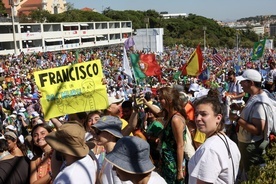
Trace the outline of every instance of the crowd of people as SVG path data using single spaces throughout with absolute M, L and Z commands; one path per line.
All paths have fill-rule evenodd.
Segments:
M 198 183 L 236 183 L 247 180 L 247 174 L 251 166 L 258 165 L 263 166 L 265 162 L 263 154 L 269 142 L 270 133 L 273 133 L 273 124 L 276 120 L 273 110 L 276 106 L 275 92 L 276 74 L 276 55 L 273 50 L 266 50 L 262 58 L 257 61 L 251 61 L 252 49 L 220 49 L 219 52 L 225 61 L 220 65 L 215 64 L 211 48 L 203 51 L 204 67 L 209 69 L 208 77 L 203 79 L 198 77 L 175 75 L 178 69 L 186 63 L 194 49 L 180 46 L 173 48 L 167 49 L 162 53 L 155 53 L 158 62 L 162 70 L 162 82 L 155 76 L 148 77 L 139 83 L 125 74 L 122 66 L 123 56 L 123 45 L 106 48 L 88 49 L 80 51 L 69 51 L 11 55 L 1 56 L 0 73 L 0 183 L 101 183 L 105 184 L 142 183 L 167 183 L 171 184 Z M 41 96 L 33 75 L 35 71 L 90 61 L 96 59 L 101 59 L 107 89 L 108 107 L 89 112 L 78 112 L 45 120 L 40 100 Z

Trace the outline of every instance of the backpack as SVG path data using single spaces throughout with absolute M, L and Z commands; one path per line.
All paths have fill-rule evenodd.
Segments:
M 275 138 L 276 137 L 271 135 L 276 135 L 276 100 L 275 96 L 268 91 L 269 90 L 263 89 L 266 93 L 269 98 L 267 99 L 258 99 L 256 103 L 261 103 L 263 106 L 265 103 L 267 108 L 266 109 L 264 105 L 264 107 L 266 115 L 266 122 L 267 122 L 265 126 L 264 134 L 265 138 L 263 139 L 272 141 L 273 137 Z

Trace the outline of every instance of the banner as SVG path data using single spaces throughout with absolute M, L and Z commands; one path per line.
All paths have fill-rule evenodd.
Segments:
M 85 62 L 67 66 L 55 68 L 34 72 L 35 81 L 42 96 L 40 99 L 41 104 L 43 109 L 45 120 L 49 120 L 51 118 L 61 116 L 67 114 L 71 114 L 79 112 L 90 111 L 104 109 L 108 108 L 108 101 L 107 97 L 106 86 L 102 84 L 102 80 L 103 76 L 102 68 L 100 60 L 95 60 L 93 61 Z

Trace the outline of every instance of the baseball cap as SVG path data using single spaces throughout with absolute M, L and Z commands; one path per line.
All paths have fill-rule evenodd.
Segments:
M 237 76 L 236 79 L 239 81 L 249 80 L 251 81 L 260 82 L 262 81 L 262 77 L 260 73 L 257 70 L 253 69 L 249 69 L 245 70 L 241 76 Z
M 123 102 L 124 100 L 124 98 L 115 98 L 114 96 L 110 97 L 109 95 L 108 100 L 109 106 L 112 104 L 119 104 Z
M 195 83 L 192 83 L 192 85 L 191 83 L 188 91 L 190 92 L 191 91 L 195 91 L 193 92 L 199 91 L 199 84 Z

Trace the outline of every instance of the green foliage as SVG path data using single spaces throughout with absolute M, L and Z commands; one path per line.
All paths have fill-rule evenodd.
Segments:
M 162 15 L 154 10 L 148 10 L 144 12 L 140 11 L 124 10 L 126 11 L 116 11 L 109 8 L 102 12 L 104 15 L 112 19 L 121 21 L 126 20 L 131 20 L 133 24 L 133 28 L 134 30 L 147 27 L 144 20 L 147 16 L 149 19 L 149 28 L 156 28 L 160 27 L 164 28 L 164 44 L 167 46 L 172 46 L 176 44 L 182 44 L 193 47 L 197 46 L 199 43 L 203 44 L 204 40 L 203 41 L 204 35 L 203 27 L 207 27 L 206 34 L 206 40 L 207 46 L 212 47 L 223 47 L 232 48 L 236 47 L 236 38 L 237 30 L 227 27 L 223 27 L 219 25 L 216 21 L 200 16 L 194 14 L 190 14 L 186 17 L 182 17 L 167 19 L 163 19 Z M 254 42 L 258 40 L 258 36 L 252 31 L 248 30 L 238 33 L 241 39 L 239 45 L 242 46 L 253 47 Z
M 241 183 L 244 184 L 276 184 L 276 178 L 275 180 L 276 172 L 276 143 L 272 143 L 270 148 L 267 149 L 267 152 L 265 157 L 266 161 L 266 163 L 265 167 L 258 167 L 260 166 L 251 167 L 251 168 L 248 174 L 248 181 L 244 182 Z
M 248 29 L 245 31 L 239 31 L 228 27 L 224 27 L 220 25 L 214 20 L 192 14 L 190 14 L 186 17 L 180 17 L 168 19 L 163 19 L 163 16 L 154 10 L 140 11 L 129 10 L 121 11 L 113 10 L 109 7 L 104 9 L 102 14 L 95 12 L 84 11 L 75 9 L 72 4 L 71 4 L 66 12 L 58 14 L 51 14 L 38 10 L 31 13 L 29 17 L 23 17 L 21 21 L 38 22 L 80 22 L 103 21 L 132 21 L 132 26 L 134 30 L 146 28 L 145 18 L 149 18 L 148 28 L 164 28 L 164 46 L 173 46 L 176 44 L 181 44 L 184 46 L 194 47 L 199 44 L 203 45 L 204 34 L 203 27 L 206 27 L 206 43 L 208 47 L 219 47 L 234 48 L 237 44 L 236 36 L 238 32 L 240 38 L 239 45 L 241 47 L 253 47 L 254 42 L 258 41 L 258 35 Z
M 20 14 L 18 15 L 19 21 L 19 22 L 24 23 L 32 22 L 33 21 L 29 18 L 30 17 L 24 14 Z
M 32 11 L 29 16 L 29 18 L 32 20 L 30 21 L 42 23 L 46 22 L 46 21 L 49 17 L 51 15 L 50 12 L 49 12 L 45 10 L 42 10 L 39 9 Z
M 49 22 L 84 22 L 101 21 L 112 21 L 112 19 L 105 16 L 99 13 L 95 12 L 83 11 L 75 9 L 74 10 L 70 10 L 62 13 L 60 14 L 55 15 L 51 15 L 51 17 L 49 20 Z
M 6 14 L 6 11 L 3 1 L 0 1 L 0 15 L 2 15 Z

